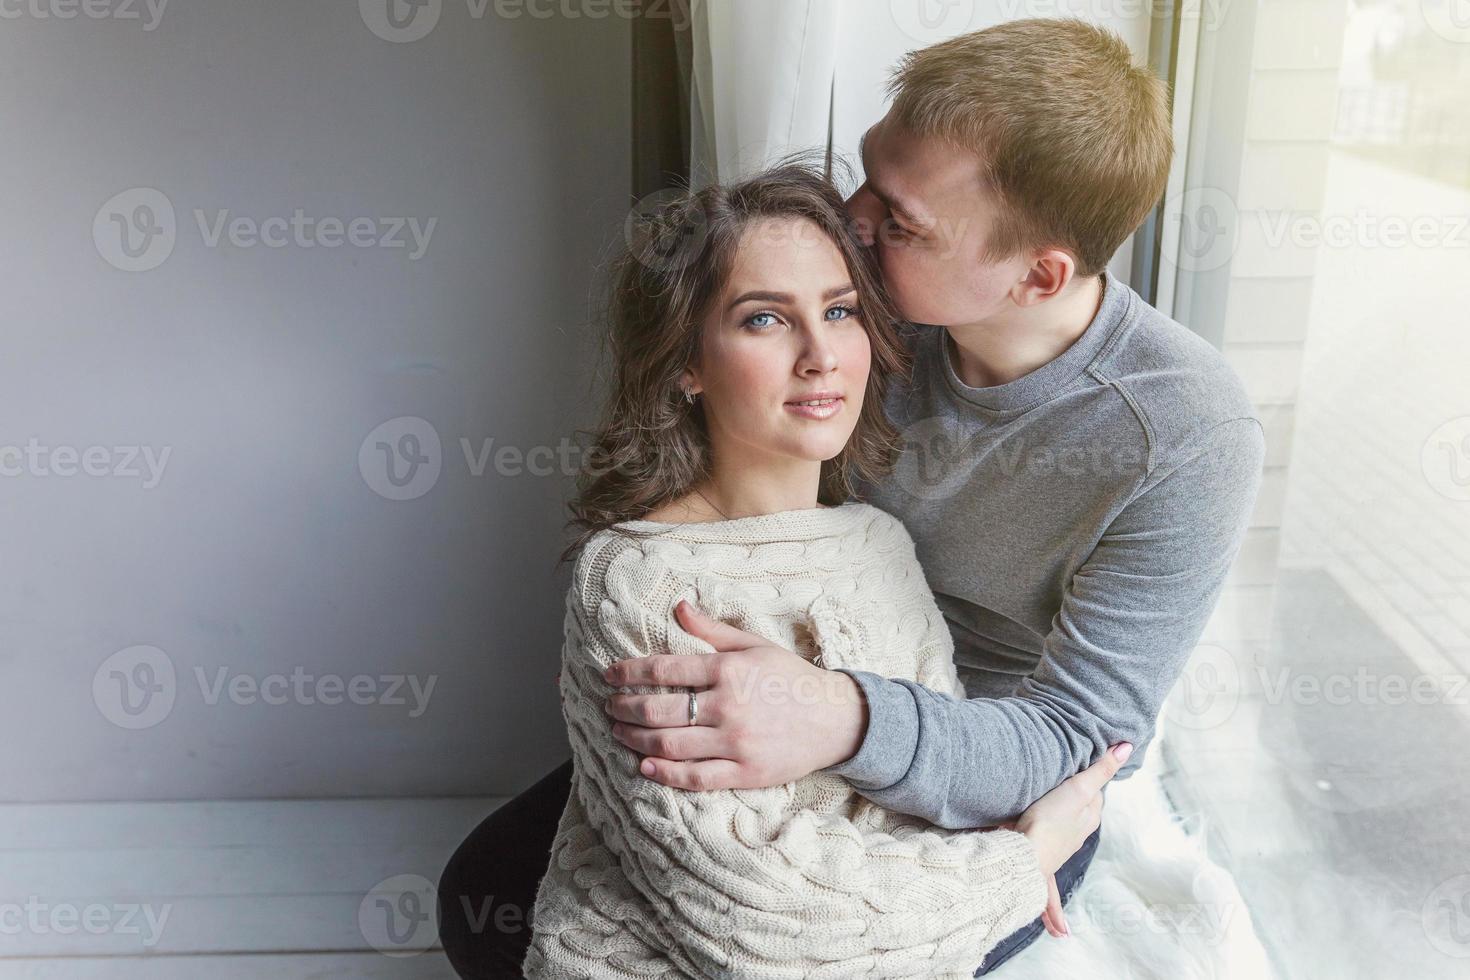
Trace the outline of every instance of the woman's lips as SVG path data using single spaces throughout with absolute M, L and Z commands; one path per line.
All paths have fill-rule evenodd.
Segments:
M 844 400 L 840 397 L 818 399 L 819 404 L 804 404 L 800 402 L 785 402 L 785 408 L 799 417 L 817 420 L 824 420 L 835 416 L 841 409 Z M 809 402 L 814 400 L 802 400 Z

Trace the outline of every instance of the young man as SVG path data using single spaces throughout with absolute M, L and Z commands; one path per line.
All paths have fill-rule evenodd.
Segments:
M 864 671 L 829 671 L 683 605 L 678 613 L 683 629 L 712 643 L 712 655 L 636 657 L 609 668 L 608 684 L 667 686 L 671 693 L 612 696 L 609 705 L 622 742 L 645 756 L 645 776 L 690 790 L 780 785 L 819 770 L 842 776 L 873 802 L 956 829 L 1003 823 L 1120 740 L 1137 746 L 1123 776 L 1142 763 L 1160 708 L 1206 623 L 1248 524 L 1264 454 L 1263 432 L 1238 381 L 1216 351 L 1105 272 L 1105 263 L 1162 197 L 1172 152 L 1167 92 L 1114 35 L 1079 21 L 1029 20 L 1003 24 L 910 54 L 893 77 L 891 109 L 862 140 L 866 181 L 848 202 L 855 220 L 867 230 L 899 309 L 915 324 L 913 385 L 893 393 L 887 408 L 908 442 L 897 470 L 861 495 L 904 521 L 954 638 L 956 665 L 969 699 L 957 699 Z M 566 780 L 549 777 L 518 800 L 529 819 L 532 793 L 544 798 L 538 831 L 548 840 L 566 796 Z M 679 729 L 687 725 L 688 686 L 700 693 L 702 750 L 681 751 Z M 980 972 L 988 972 L 1039 935 L 1040 919 L 991 951 Z M 1057 876 L 1064 896 L 1081 877 L 1096 845 L 1096 834 Z M 535 852 L 527 832 L 500 825 L 523 853 Z M 748 696 L 770 691 L 830 691 L 821 698 Z

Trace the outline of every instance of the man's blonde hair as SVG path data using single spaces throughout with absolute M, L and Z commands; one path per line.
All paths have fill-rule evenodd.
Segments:
M 1079 275 L 1096 275 L 1158 202 L 1166 186 L 1173 146 L 1168 87 L 1147 68 L 1135 66 L 1126 43 L 1112 32 L 1076 19 L 1030 19 L 1007 22 L 906 54 L 888 83 L 892 118 L 917 135 L 941 137 L 979 156 L 983 176 L 1000 200 L 1000 211 L 988 245 L 991 258 L 1009 257 L 1033 248 L 1060 247 L 1076 256 Z

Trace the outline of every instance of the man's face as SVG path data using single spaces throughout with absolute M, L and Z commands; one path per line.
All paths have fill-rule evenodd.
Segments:
M 1026 264 L 1019 256 L 992 262 L 985 259 L 985 245 L 995 214 L 994 196 L 983 184 L 979 161 L 974 154 L 936 138 L 915 136 L 886 116 L 866 132 L 860 147 L 866 180 L 846 203 L 864 241 L 875 248 L 886 284 L 903 316 L 911 322 L 947 326 L 980 323 L 1007 312 L 1011 307 L 1009 290 L 1026 275 Z

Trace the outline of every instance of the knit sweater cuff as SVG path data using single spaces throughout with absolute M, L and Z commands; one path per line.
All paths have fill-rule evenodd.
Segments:
M 886 789 L 901 780 L 910 770 L 919 742 L 919 712 L 912 694 L 907 687 L 869 671 L 835 667 L 848 675 L 859 685 L 868 705 L 868 724 L 861 747 L 851 758 L 818 771 L 844 778 L 854 789 L 873 791 Z

